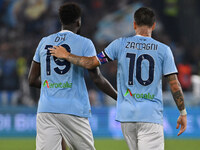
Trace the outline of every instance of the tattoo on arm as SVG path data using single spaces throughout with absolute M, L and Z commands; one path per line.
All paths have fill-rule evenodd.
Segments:
M 174 99 L 179 110 L 183 110 L 185 108 L 184 103 L 184 99 L 183 94 L 181 90 L 178 91 L 174 92 L 172 92 L 172 94 Z
M 168 75 L 167 78 L 169 82 L 172 81 L 176 80 L 177 79 L 176 75 L 172 74 L 174 75 Z
M 179 110 L 183 110 L 185 107 L 184 102 L 184 98 L 181 86 L 179 82 L 176 74 L 172 74 L 172 75 L 167 76 L 168 81 L 170 85 L 171 91 L 175 102 Z

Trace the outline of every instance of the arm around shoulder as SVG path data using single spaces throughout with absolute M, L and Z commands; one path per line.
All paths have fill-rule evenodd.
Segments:
M 77 65 L 83 67 L 87 69 L 93 69 L 100 65 L 100 64 L 97 58 L 95 57 L 97 56 L 90 57 L 86 57 L 74 55 L 68 52 L 64 47 L 60 46 L 54 46 L 53 48 L 49 48 L 51 55 L 54 56 L 58 58 L 65 59 L 70 62 L 74 64 L 75 65 Z

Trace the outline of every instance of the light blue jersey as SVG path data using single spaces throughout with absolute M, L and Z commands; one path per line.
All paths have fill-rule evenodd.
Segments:
M 105 54 L 112 60 L 118 60 L 117 83 L 118 94 L 117 103 L 117 111 L 116 120 L 123 122 L 146 122 L 157 123 L 162 124 L 163 118 L 163 111 L 162 88 L 162 76 L 170 74 L 177 73 L 177 71 L 172 53 L 169 47 L 164 44 L 157 41 L 150 37 L 145 37 L 137 35 L 132 37 L 120 38 L 112 42 L 105 50 Z
M 87 91 L 84 78 L 84 69 L 80 67 L 74 65 L 65 60 L 59 59 L 50 55 L 50 51 L 47 49 L 55 45 L 61 45 L 67 49 L 71 53 L 80 56 L 95 56 L 96 54 L 95 48 L 92 42 L 88 39 L 78 35 L 66 30 L 51 35 L 42 39 L 39 44 L 33 59 L 36 62 L 40 63 L 41 69 L 41 92 L 38 107 L 38 112 L 48 112 L 57 113 L 70 114 L 82 117 L 89 117 L 91 113 L 91 110 Z

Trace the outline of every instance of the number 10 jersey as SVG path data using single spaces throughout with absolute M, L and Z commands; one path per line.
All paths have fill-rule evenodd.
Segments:
M 96 51 L 92 41 L 84 37 L 78 35 L 64 29 L 63 31 L 56 33 L 42 39 L 39 44 L 35 53 L 33 60 L 38 63 L 40 63 L 41 69 L 41 90 L 39 102 L 38 107 L 38 112 L 44 112 L 57 113 L 70 114 L 82 117 L 89 117 L 91 114 L 91 110 L 87 91 L 84 78 L 84 69 L 80 67 L 74 65 L 63 59 L 59 59 L 55 57 L 50 55 L 50 51 L 47 49 L 55 45 L 61 45 L 67 49 L 71 53 L 80 56 L 88 56 L 88 57 L 96 55 Z
M 177 71 L 172 53 L 169 47 L 164 44 L 157 41 L 150 37 L 146 37 L 137 35 L 136 36 L 120 38 L 116 40 L 109 44 L 107 48 L 106 47 L 104 53 L 108 58 L 112 60 L 118 60 L 117 81 L 118 96 L 117 101 L 117 111 L 116 120 L 123 122 L 150 122 L 155 123 L 162 124 L 163 120 L 163 111 L 162 88 L 162 76 L 177 73 Z M 104 63 L 101 58 L 99 58 L 100 62 Z

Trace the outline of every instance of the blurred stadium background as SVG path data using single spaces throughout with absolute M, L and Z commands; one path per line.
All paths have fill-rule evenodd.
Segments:
M 83 10 L 82 26 L 81 35 L 91 38 L 94 43 L 98 52 L 102 50 L 113 40 L 121 36 L 128 36 L 134 34 L 132 26 L 134 10 L 142 6 L 148 6 L 154 9 L 157 15 L 157 27 L 153 34 L 154 38 L 165 43 L 170 46 L 173 52 L 179 72 L 178 76 L 184 91 L 186 105 L 188 112 L 188 127 L 185 133 L 179 137 L 176 136 L 178 132 L 175 128 L 176 126 L 176 120 L 179 114 L 171 95 L 167 84 L 163 80 L 164 114 L 164 129 L 166 141 L 166 149 L 169 150 L 195 150 L 199 149 L 200 143 L 200 29 L 200 0 L 102 0 L 73 0 L 80 4 Z M 59 6 L 67 0 L 0 0 L 0 97 L 0 150 L 31 150 L 35 149 L 35 136 L 36 132 L 35 119 L 39 94 L 39 90 L 34 88 L 30 88 L 27 81 L 27 76 L 34 53 L 38 43 L 42 37 L 60 31 L 60 26 L 57 13 Z M 85 77 L 89 93 L 93 116 L 90 119 L 91 126 L 95 137 L 96 148 L 100 150 L 107 150 L 118 149 L 123 150 L 128 149 L 124 141 L 119 123 L 114 120 L 115 116 L 115 102 L 109 97 L 105 95 L 95 87 L 85 71 Z M 116 62 L 111 63 L 100 67 L 104 76 L 116 87 Z

